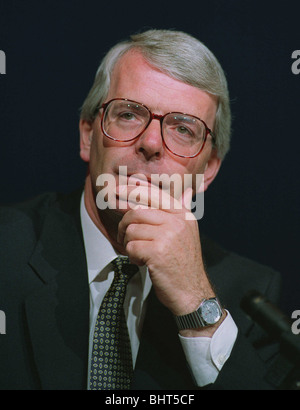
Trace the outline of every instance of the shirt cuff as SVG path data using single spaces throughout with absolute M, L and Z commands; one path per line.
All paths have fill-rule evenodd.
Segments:
M 227 311 L 227 315 L 212 337 L 184 337 L 179 334 L 179 338 L 181 342 L 187 361 L 196 382 L 199 387 L 214 383 L 219 373 L 226 361 L 229 357 L 237 337 L 238 331 L 237 327 L 229 312 Z

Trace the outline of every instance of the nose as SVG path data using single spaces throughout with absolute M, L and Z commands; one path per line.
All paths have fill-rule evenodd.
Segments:
M 143 133 L 138 139 L 136 143 L 136 152 L 143 155 L 147 161 L 161 158 L 164 149 L 163 145 L 163 141 L 161 133 L 161 126 L 159 118 L 153 118 L 149 125 Z

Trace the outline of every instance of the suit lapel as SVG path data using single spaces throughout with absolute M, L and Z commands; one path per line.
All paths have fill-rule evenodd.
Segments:
M 39 277 L 39 283 L 26 299 L 25 304 L 26 314 L 35 362 L 43 389 L 86 389 L 89 324 L 89 292 L 84 249 L 80 231 L 78 227 L 79 211 L 78 197 L 72 197 L 71 205 L 63 203 L 58 207 L 52 207 L 45 219 L 41 236 L 29 263 L 31 267 Z

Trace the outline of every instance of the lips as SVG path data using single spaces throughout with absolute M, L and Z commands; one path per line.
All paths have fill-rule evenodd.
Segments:
M 148 184 L 156 186 L 160 188 L 161 188 L 162 184 L 160 180 L 159 183 L 157 183 L 153 182 L 153 178 L 151 175 L 140 172 L 135 171 L 133 172 L 127 172 L 129 171 L 122 169 L 125 167 L 120 166 L 118 172 L 119 180 L 122 179 L 124 180 L 120 182 L 125 183 L 126 180 L 126 186 L 127 185 L 132 185 L 133 181 L 135 186 L 137 186 L 135 182 L 139 181 L 141 185 L 145 185 L 147 180 Z M 156 174 L 158 173 L 154 174 L 152 175 L 158 175 Z

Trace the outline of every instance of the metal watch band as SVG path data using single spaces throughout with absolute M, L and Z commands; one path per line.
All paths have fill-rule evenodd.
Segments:
M 175 316 L 175 320 L 178 328 L 179 330 L 195 328 L 204 327 L 205 325 L 203 321 L 197 312 L 198 311 L 196 311 L 189 314 L 180 316 Z
M 201 315 L 201 306 L 202 306 L 204 302 L 212 300 L 216 302 L 220 311 L 220 318 L 222 315 L 222 309 L 220 305 L 220 303 L 216 297 L 208 299 L 204 299 L 197 310 L 191 313 L 184 315 L 179 316 L 175 316 L 175 321 L 179 330 L 189 329 L 193 329 L 195 328 L 211 326 L 211 324 L 207 324 Z

